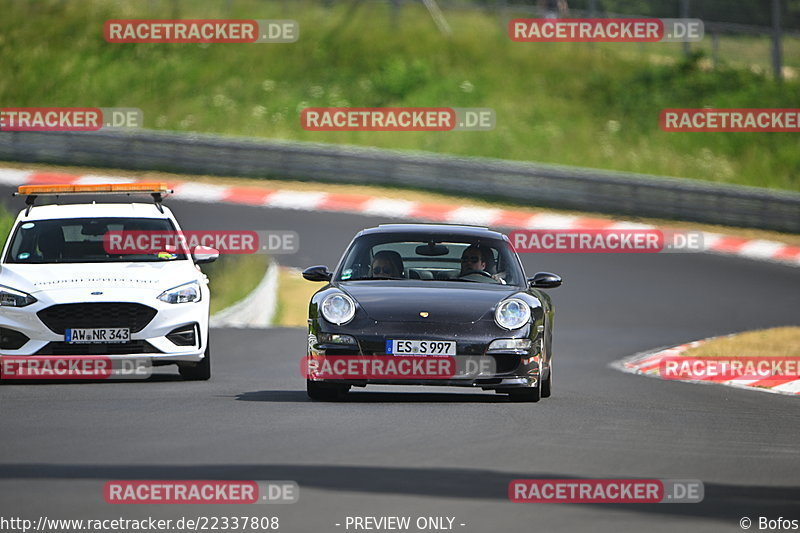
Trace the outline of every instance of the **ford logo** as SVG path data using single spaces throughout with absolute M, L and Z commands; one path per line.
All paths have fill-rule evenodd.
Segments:
M 94 291 L 96 292 L 92 292 L 91 295 L 101 295 L 104 293 L 101 291 Z

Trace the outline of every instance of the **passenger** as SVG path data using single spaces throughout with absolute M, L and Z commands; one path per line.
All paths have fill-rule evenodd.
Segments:
M 374 256 L 371 265 L 371 276 L 374 278 L 400 278 L 404 277 L 404 267 L 402 259 L 398 252 L 385 250 L 377 252 Z

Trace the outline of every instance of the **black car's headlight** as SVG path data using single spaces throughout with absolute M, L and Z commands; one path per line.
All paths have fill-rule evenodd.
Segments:
M 30 294 L 3 286 L 0 286 L 0 306 L 9 307 L 24 307 L 34 303 L 38 300 Z
M 529 322 L 531 314 L 529 305 L 523 300 L 516 298 L 510 298 L 501 302 L 498 306 L 495 312 L 495 322 L 502 328 L 509 330 L 513 330 L 521 328 Z
M 342 325 L 352 320 L 356 311 L 355 303 L 351 297 L 343 293 L 334 293 L 324 298 L 321 303 L 320 308 L 322 316 L 328 321 L 336 325 Z
M 195 281 L 184 284 L 180 285 L 164 291 L 158 297 L 158 299 L 164 302 L 174 304 L 196 302 L 201 300 L 201 292 L 199 283 Z

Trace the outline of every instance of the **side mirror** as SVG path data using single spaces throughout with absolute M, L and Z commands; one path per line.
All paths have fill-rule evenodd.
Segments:
M 319 282 L 327 281 L 329 282 L 332 278 L 332 272 L 328 271 L 328 266 L 322 265 L 310 267 L 304 270 L 302 274 L 305 279 L 310 281 Z
M 529 286 L 533 288 L 540 288 L 544 289 L 551 288 L 555 288 L 561 286 L 562 282 L 562 278 L 555 274 L 547 272 L 538 272 L 533 277 L 527 279 Z
M 195 264 L 200 264 L 209 263 L 213 262 L 217 260 L 219 256 L 219 251 L 213 248 L 202 246 L 198 246 L 193 249 L 191 254 L 193 260 Z

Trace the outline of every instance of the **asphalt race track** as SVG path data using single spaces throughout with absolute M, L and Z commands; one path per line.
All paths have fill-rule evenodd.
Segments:
M 345 516 L 455 516 L 455 530 L 464 532 L 515 531 L 740 531 L 740 517 L 759 517 L 800 519 L 800 420 L 798 398 L 746 390 L 661 381 L 617 372 L 608 363 L 630 354 L 719 334 L 798 323 L 800 269 L 742 259 L 701 254 L 637 255 L 562 255 L 522 256 L 528 275 L 543 269 L 563 275 L 564 286 L 551 292 L 556 306 L 553 397 L 536 404 L 512 404 L 498 394 L 453 389 L 379 388 L 357 389 L 346 403 L 311 403 L 298 367 L 306 342 L 304 329 L 212 330 L 214 376 L 210 382 L 182 382 L 171 366 L 147 382 L 10 385 L 0 386 L 0 515 L 30 518 L 85 518 L 262 515 L 281 517 L 281 531 L 344 531 Z M 351 237 L 361 228 L 388 221 L 373 217 L 183 202 L 176 198 L 166 201 L 186 229 L 292 229 L 300 234 L 300 253 L 277 258 L 290 266 L 335 265 Z M 103 483 L 117 479 L 211 479 L 296 480 L 300 486 L 300 502 L 290 505 L 238 506 L 110 505 L 103 502 Z M 705 483 L 705 501 L 697 504 L 512 504 L 507 497 L 508 482 L 518 478 L 624 478 L 699 479 Z M 1 187 L 2 201 L 15 212 L 23 203 Z

